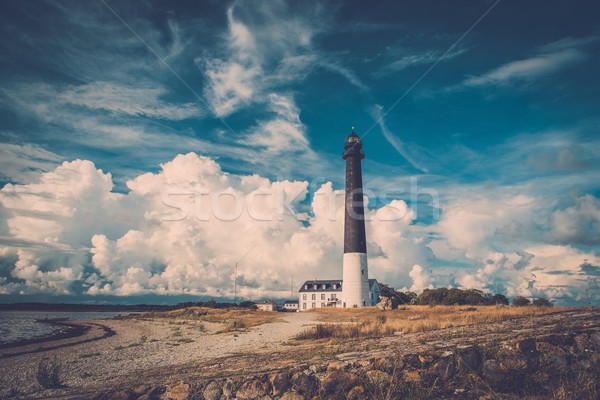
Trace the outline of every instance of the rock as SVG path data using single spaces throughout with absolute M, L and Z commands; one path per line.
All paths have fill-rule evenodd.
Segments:
M 419 371 L 415 370 L 406 370 L 408 371 L 404 371 L 404 379 L 409 382 L 420 382 L 421 380 L 421 374 Z
M 454 375 L 456 371 L 456 367 L 454 361 L 451 357 L 446 357 L 435 361 L 430 370 L 433 375 L 442 379 L 442 380 L 446 380 Z
M 327 371 L 342 370 L 346 369 L 345 368 L 345 364 L 343 362 L 337 361 L 333 361 L 335 362 L 330 362 L 327 366 Z
M 397 365 L 397 361 L 389 356 L 384 358 L 376 358 L 371 362 L 370 369 L 375 370 L 383 371 L 389 373 L 393 373 L 396 369 L 400 369 L 402 365 Z
M 341 393 L 345 394 L 353 387 L 359 384 L 357 375 L 353 373 L 342 371 L 336 370 L 338 371 L 333 371 L 325 376 L 322 381 L 322 390 L 325 395 L 329 395 L 337 393 Z
M 275 396 L 281 396 L 290 388 L 291 384 L 289 373 L 284 371 L 271 375 L 270 381 L 272 388 L 272 394 Z
M 583 333 L 579 335 L 574 338 L 574 351 L 579 354 L 582 354 L 588 352 L 592 352 L 594 347 L 593 343 L 592 343 L 588 334 Z
M 186 400 L 189 398 L 191 386 L 183 382 L 180 382 L 172 385 L 168 385 L 166 391 L 162 397 L 166 400 Z
M 590 341 L 593 345 L 596 351 L 600 352 L 600 332 L 596 331 L 591 333 L 590 334 L 589 339 L 591 340 Z
M 528 355 L 532 354 L 536 352 L 536 340 L 532 338 L 528 338 L 528 339 L 519 340 L 516 344 L 516 348 L 522 353 L 526 355 Z
M 249 400 L 258 399 L 268 394 L 269 389 L 268 385 L 260 380 L 254 380 L 243 383 L 237 391 L 236 396 L 237 399 L 245 400 Z
M 208 384 L 205 388 L 203 392 L 203 395 L 206 400 L 219 400 L 221 396 L 222 392 L 221 386 L 218 382 L 214 381 Z
M 474 373 L 478 372 L 481 367 L 481 355 L 477 347 L 473 346 L 469 346 L 459 350 L 458 356 L 458 368 L 466 372 L 470 373 Z
M 313 376 L 309 376 L 300 372 L 296 373 L 292 376 L 292 385 L 296 392 L 306 397 L 310 398 L 315 395 L 318 390 L 318 381 Z
M 305 397 L 295 392 L 291 392 L 291 391 L 283 394 L 280 398 L 280 400 L 305 400 Z
M 365 389 L 361 386 L 355 386 L 355 387 L 351 389 L 348 393 L 346 397 L 347 400 L 364 400 L 368 399 L 368 397 Z
M 233 380 L 229 379 L 224 382 L 222 386 L 222 393 L 226 398 L 234 397 L 234 395 L 236 391 L 239 386 L 240 380 L 239 378 L 234 378 Z
M 367 371 L 366 375 L 373 384 L 381 388 L 383 388 L 389 386 L 391 382 L 390 376 L 387 372 L 376 370 L 370 370 L 372 371 Z
M 108 394 L 106 397 L 102 397 L 103 399 L 110 400 L 130 400 L 137 397 L 131 392 L 129 390 L 121 389 Z
M 484 362 L 482 369 L 483 374 L 487 380 L 496 386 L 500 386 L 506 381 L 508 376 L 505 369 L 497 361 L 493 359 L 489 359 Z
M 403 363 L 413 368 L 420 368 L 422 365 L 421 361 L 417 355 L 415 354 L 407 354 L 402 357 L 402 359 Z
M 397 299 L 392 297 L 380 296 L 380 301 L 376 306 L 378 309 L 384 311 L 397 309 L 398 305 L 398 301 Z
M 549 373 L 562 376 L 567 374 L 569 371 L 569 359 L 570 357 L 567 351 L 560 347 L 549 344 L 548 342 L 538 343 L 537 349 L 540 353 L 540 358 L 541 366 L 549 372 Z

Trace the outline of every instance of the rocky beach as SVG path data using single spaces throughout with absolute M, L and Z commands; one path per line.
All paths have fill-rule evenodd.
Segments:
M 600 311 L 594 308 L 557 308 L 550 312 L 508 318 L 495 322 L 403 333 L 399 332 L 381 337 L 336 339 L 332 338 L 300 340 L 301 333 L 311 332 L 327 316 L 316 312 L 300 313 L 264 313 L 256 312 L 237 315 L 235 320 L 246 322 L 232 324 L 229 314 L 191 311 L 169 316 L 153 314 L 110 320 L 69 322 L 82 327 L 83 332 L 80 336 L 50 340 L 0 350 L 0 382 L 2 398 L 121 399 L 230 399 L 395 398 L 409 393 L 416 398 L 525 398 L 571 398 L 567 392 L 577 386 L 591 397 L 595 393 L 600 362 Z M 41 365 L 59 365 L 60 386 L 53 388 L 42 388 L 37 377 Z M 410 318 L 417 323 L 418 313 L 408 309 L 383 312 L 372 308 L 378 319 Z M 340 322 L 335 323 L 348 326 L 358 322 Z M 458 308 L 457 313 L 469 313 Z

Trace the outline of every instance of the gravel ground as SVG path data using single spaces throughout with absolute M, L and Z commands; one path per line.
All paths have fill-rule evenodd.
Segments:
M 116 381 L 121 377 L 142 374 L 146 371 L 159 368 L 197 363 L 225 356 L 246 353 L 264 353 L 283 349 L 286 341 L 313 323 L 314 313 L 289 313 L 282 314 L 284 322 L 268 323 L 236 333 L 216 333 L 223 328 L 223 324 L 191 321 L 139 320 L 135 319 L 92 321 L 86 321 L 104 325 L 116 331 L 115 336 L 91 342 L 64 347 L 52 350 L 30 353 L 3 359 L 0 363 L 0 398 L 30 398 L 51 396 L 60 392 L 43 390 L 36 381 L 37 367 L 41 360 L 57 360 L 61 365 L 61 375 L 63 382 L 71 391 L 75 388 L 84 389 L 95 384 Z M 38 345 L 17 349 L 21 351 L 37 350 Z M 89 332 L 86 336 L 100 335 L 100 330 L 96 329 Z M 75 339 L 63 343 L 75 342 Z

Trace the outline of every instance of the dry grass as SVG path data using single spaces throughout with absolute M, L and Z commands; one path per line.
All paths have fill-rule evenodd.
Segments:
M 396 310 L 382 312 L 372 307 L 357 309 L 320 309 L 313 311 L 309 311 L 317 314 L 317 320 L 328 324 L 319 324 L 316 328 L 312 328 L 301 333 L 297 339 L 344 338 L 357 338 L 380 337 L 392 335 L 396 332 L 408 333 L 413 332 L 422 332 L 440 329 L 486 323 L 491 323 L 516 318 L 539 315 L 556 312 L 553 308 L 543 307 L 479 306 L 475 307 L 461 306 L 407 306 Z
M 179 309 L 163 313 L 158 313 L 153 315 L 154 318 L 161 318 L 173 320 L 181 322 L 186 321 L 203 321 L 217 323 L 222 323 L 234 330 L 240 327 L 248 328 L 268 323 L 279 322 L 283 321 L 279 313 L 259 311 L 243 308 L 216 309 L 200 307 L 191 307 L 183 309 Z

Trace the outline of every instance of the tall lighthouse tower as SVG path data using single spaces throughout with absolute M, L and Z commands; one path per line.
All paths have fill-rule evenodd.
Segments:
M 345 217 L 344 234 L 343 277 L 342 299 L 343 307 L 362 307 L 371 305 L 368 274 L 363 196 L 361 161 L 365 157 L 362 148 L 362 141 L 353 129 L 352 133 L 346 138 L 343 157 L 346 161 Z

